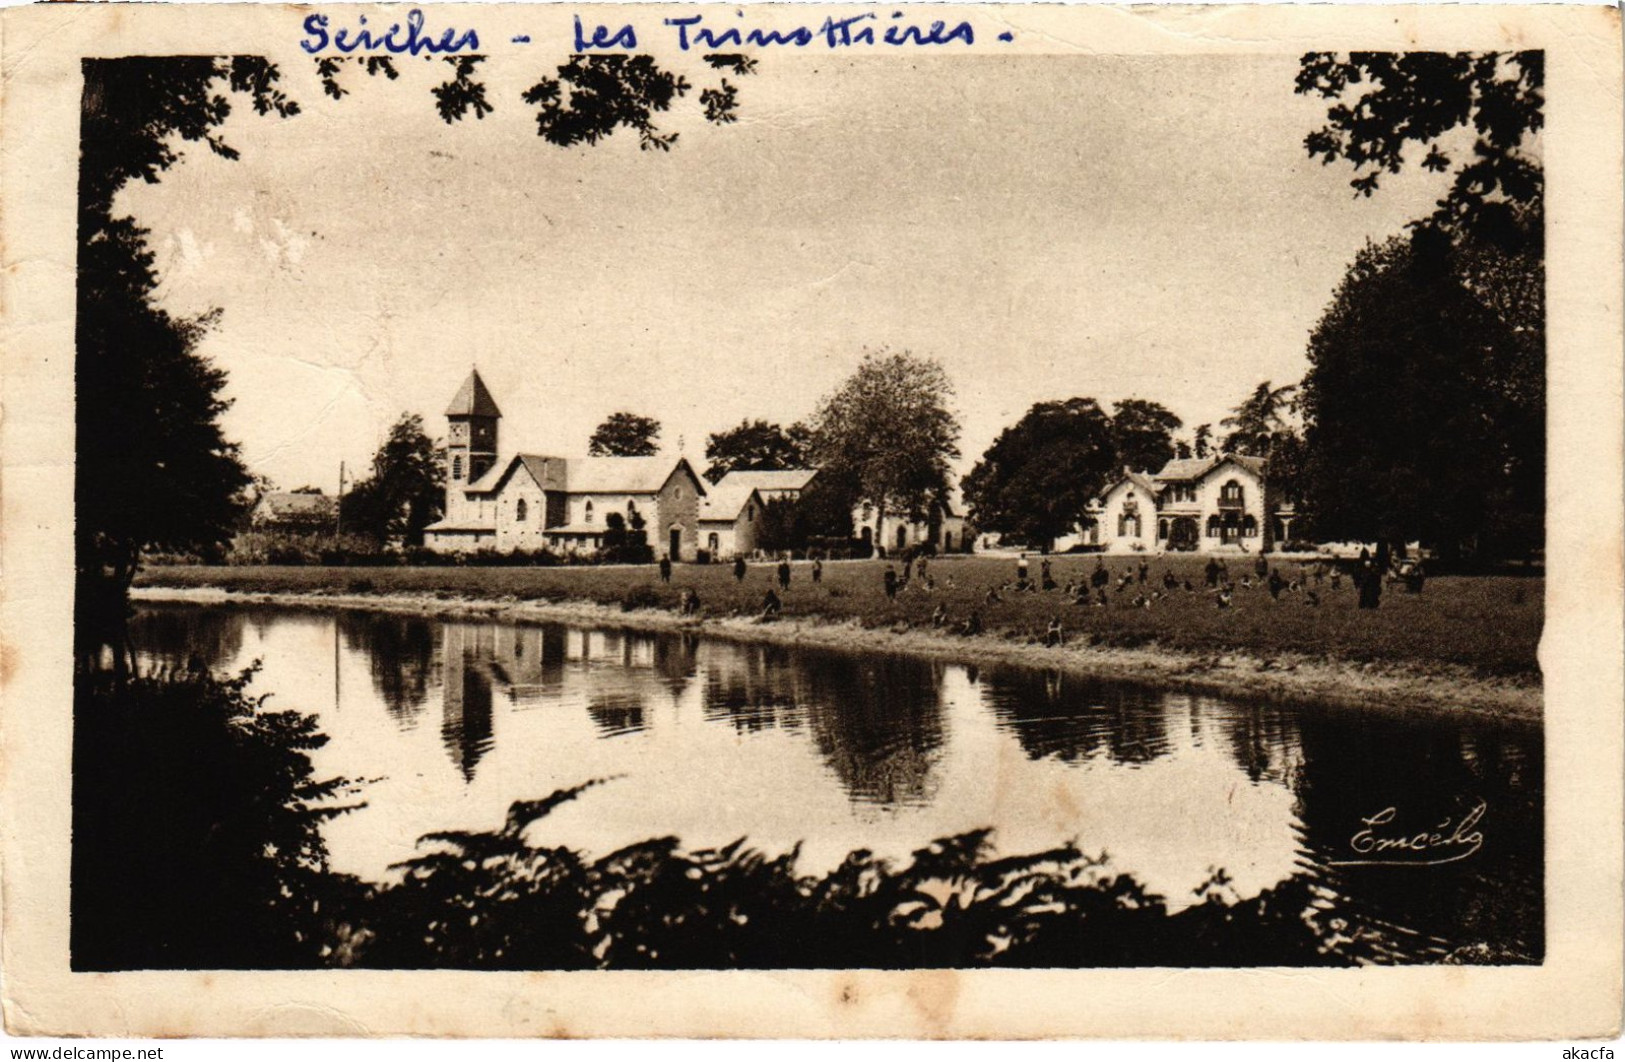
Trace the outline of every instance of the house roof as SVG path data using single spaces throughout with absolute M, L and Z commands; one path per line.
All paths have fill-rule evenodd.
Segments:
M 645 457 L 598 457 L 572 458 L 567 461 L 565 489 L 572 494 L 602 493 L 609 494 L 657 493 L 676 470 L 685 469 L 698 481 L 686 459 L 657 456 Z M 699 485 L 701 496 L 707 494 L 703 485 Z
M 476 370 L 472 369 L 444 414 L 448 417 L 473 416 L 492 417 L 500 417 L 501 413 L 489 391 Z
M 1154 477 L 1157 481 L 1185 481 L 1198 479 L 1218 463 L 1218 458 L 1212 457 L 1169 460 Z
M 575 494 L 655 494 L 662 488 L 674 472 L 685 469 L 695 481 L 697 492 L 702 499 L 708 493 L 685 458 L 660 457 L 584 457 L 566 458 L 549 455 L 520 453 L 498 462 L 465 488 L 467 493 L 486 494 L 499 490 L 515 470 L 522 467 L 544 490 Z
M 517 468 L 523 467 L 541 488 L 548 490 L 565 490 L 568 459 L 547 455 L 520 453 L 494 464 L 477 479 L 468 484 L 465 490 L 470 493 L 490 493 L 500 488 Z
M 792 469 L 787 470 L 733 471 L 724 476 L 713 489 L 729 486 L 743 486 L 764 491 L 801 491 L 819 474 L 816 469 Z
M 282 492 L 267 493 L 260 499 L 258 506 L 266 516 L 276 519 L 305 516 L 332 515 L 336 509 L 336 499 L 322 494 Z
M 740 482 L 734 477 L 747 474 L 734 473 L 726 476 L 710 489 L 700 506 L 699 519 L 703 521 L 722 521 L 733 522 L 751 498 L 756 496 L 757 504 L 761 503 L 757 488 L 747 482 Z
M 1134 485 L 1139 487 L 1154 497 L 1158 492 L 1158 487 L 1149 476 L 1143 473 L 1125 469 L 1125 478 Z
M 1260 476 L 1264 475 L 1267 463 L 1265 458 L 1247 455 L 1233 454 L 1226 454 L 1221 459 L 1221 463 L 1227 460 Z
M 1260 476 L 1264 474 L 1267 462 L 1264 458 L 1230 453 L 1222 453 L 1204 458 L 1177 459 L 1169 461 L 1153 478 L 1160 482 L 1189 481 L 1199 479 L 1218 466 L 1227 462 L 1231 462 Z

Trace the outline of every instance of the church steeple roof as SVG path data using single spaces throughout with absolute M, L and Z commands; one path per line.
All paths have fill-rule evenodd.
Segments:
M 474 416 L 500 418 L 501 414 L 492 396 L 476 370 L 471 370 L 470 374 L 459 389 L 445 413 L 446 417 L 457 417 Z

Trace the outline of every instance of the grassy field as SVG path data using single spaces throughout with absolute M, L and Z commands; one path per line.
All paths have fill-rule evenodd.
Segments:
M 1484 677 L 1538 683 L 1537 650 L 1542 627 L 1544 580 L 1536 577 L 1468 576 L 1430 579 L 1421 595 L 1389 587 L 1376 612 L 1357 610 L 1355 591 L 1346 577 L 1340 589 L 1306 582 L 1321 603 L 1310 606 L 1307 592 L 1284 591 L 1276 601 L 1263 587 L 1237 587 L 1231 608 L 1221 610 L 1202 582 L 1204 558 L 1186 555 L 1149 559 L 1147 591 L 1161 588 L 1164 571 L 1195 584 L 1195 591 L 1176 590 L 1144 607 L 1133 606 L 1139 584 L 1117 591 L 1117 580 L 1137 564 L 1136 558 L 1114 557 L 1105 562 L 1113 578 L 1106 607 L 1078 606 L 1063 591 L 1014 593 L 1015 560 L 1005 557 L 949 557 L 930 561 L 931 589 L 916 579 L 889 601 L 883 590 L 884 561 L 826 562 L 821 584 L 813 584 L 807 562 L 793 564 L 790 588 L 781 595 L 784 616 L 856 621 L 868 627 L 929 626 L 939 605 L 954 626 L 978 611 L 987 637 L 1039 640 L 1053 618 L 1059 618 L 1068 640 L 1117 647 L 1159 646 L 1199 654 L 1242 652 L 1265 659 L 1283 655 L 1424 667 L 1437 664 L 1463 666 Z M 579 601 L 676 610 L 686 587 L 697 591 L 705 616 L 751 614 L 760 611 L 766 590 L 775 585 L 773 565 L 758 564 L 736 583 L 729 565 L 677 565 L 670 584 L 661 584 L 655 567 L 471 568 L 159 567 L 145 570 L 137 586 L 214 587 L 248 593 L 403 593 L 455 598 L 556 602 Z M 1086 580 L 1096 564 L 1094 557 L 1053 557 L 1052 574 L 1058 584 Z M 1250 560 L 1230 558 L 1231 577 L 1238 583 Z M 1299 575 L 1295 562 L 1277 564 L 1284 578 Z M 1038 557 L 1032 558 L 1031 575 L 1039 577 Z

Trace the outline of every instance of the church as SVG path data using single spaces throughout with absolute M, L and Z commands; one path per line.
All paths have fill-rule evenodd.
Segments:
M 500 409 L 478 372 L 472 370 L 446 410 L 448 429 L 444 518 L 425 529 L 425 546 L 438 551 L 546 549 L 562 553 L 589 553 L 604 547 L 606 533 L 617 526 L 644 531 L 655 554 L 677 561 L 694 560 L 698 547 L 699 514 L 706 486 L 686 459 L 663 457 L 568 457 L 516 452 L 503 456 L 499 448 Z
M 1205 553 L 1255 553 L 1273 549 L 1291 538 L 1296 507 L 1268 491 L 1267 463 L 1263 458 L 1227 453 L 1200 458 L 1171 460 L 1155 474 L 1125 470 L 1089 508 L 1088 517 L 1076 543 L 1103 547 L 1108 552 L 1195 551 Z

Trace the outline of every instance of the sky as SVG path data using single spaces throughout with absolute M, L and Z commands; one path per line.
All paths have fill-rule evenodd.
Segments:
M 259 118 L 240 105 L 223 130 L 242 157 L 225 161 L 195 147 L 158 184 L 127 187 L 116 204 L 151 229 L 164 307 L 180 315 L 224 311 L 199 349 L 227 371 L 233 406 L 223 422 L 250 466 L 287 490 L 307 483 L 336 490 L 341 460 L 355 476 L 402 412 L 422 413 L 432 435 L 445 436 L 444 407 L 476 364 L 503 411 L 500 450 L 580 455 L 595 424 L 625 409 L 661 420 L 664 451 L 701 461 L 706 436 L 755 417 L 787 424 L 810 415 L 871 350 L 906 350 L 940 360 L 955 385 L 964 472 L 1032 403 L 1078 396 L 1159 400 L 1192 426 L 1219 420 L 1259 382 L 1301 379 L 1307 339 L 1357 250 L 1429 212 L 1446 179 L 1418 171 L 1386 179 L 1375 198 L 1355 197 L 1348 169 L 1307 158 L 1301 140 L 1323 117 L 1326 103 L 1294 95 L 1292 56 L 926 56 L 904 62 L 775 53 L 739 84 L 741 121 L 724 127 L 704 123 L 692 96 L 660 124 L 680 137 L 672 152 L 644 152 L 624 129 L 598 145 L 561 149 L 536 137 L 533 112 L 517 98 L 550 64 L 497 54 L 483 70 L 495 111 L 482 121 L 442 124 L 428 92 L 447 68 L 411 62 L 396 83 L 345 70 L 346 98 L 324 98 L 307 61 L 283 66 L 289 91 L 306 109 L 294 119 Z

